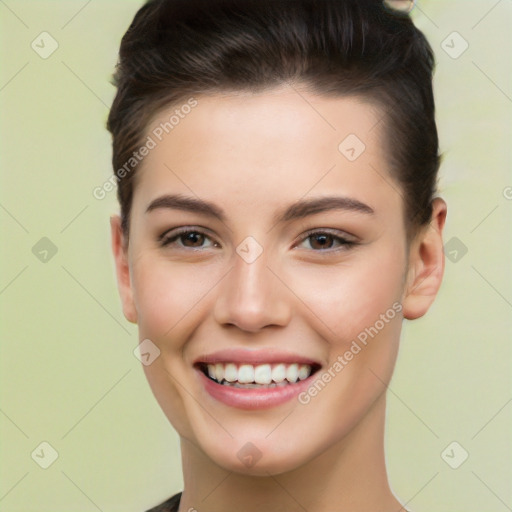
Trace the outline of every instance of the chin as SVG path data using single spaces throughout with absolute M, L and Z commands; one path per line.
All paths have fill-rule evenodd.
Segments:
M 281 436 L 268 436 L 268 431 L 257 436 L 248 436 L 241 431 L 242 435 L 227 439 L 211 439 L 196 442 L 206 456 L 216 464 L 225 470 L 242 475 L 253 476 L 264 476 L 277 475 L 295 470 L 314 458 L 321 450 L 311 446 L 304 446 L 304 436 L 295 440 L 288 436 L 288 443 L 283 442 Z
M 237 455 L 233 456 L 233 453 L 211 454 L 211 457 L 214 462 L 227 471 L 233 472 L 241 475 L 252 476 L 275 476 L 292 471 L 306 463 L 308 459 L 296 453 L 267 453 L 262 455 L 254 464 L 241 462 Z

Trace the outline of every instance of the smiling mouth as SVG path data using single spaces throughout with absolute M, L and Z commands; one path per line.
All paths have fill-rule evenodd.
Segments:
M 289 386 L 306 379 L 310 377 L 320 369 L 320 365 L 314 364 L 285 363 L 269 364 L 261 364 L 257 365 L 232 363 L 227 362 L 214 364 L 200 363 L 195 365 L 205 376 L 219 385 L 244 389 L 253 389 L 281 387 Z

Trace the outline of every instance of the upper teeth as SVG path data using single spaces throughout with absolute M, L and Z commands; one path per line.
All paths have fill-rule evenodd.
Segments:
M 286 380 L 291 383 L 306 379 L 311 373 L 312 368 L 310 365 L 293 363 L 294 364 L 287 364 L 281 363 L 273 365 L 269 364 L 263 364 L 255 366 L 250 364 L 242 364 L 239 366 L 233 363 L 207 364 L 208 375 L 219 382 L 225 381 L 230 382 L 268 384 L 272 382 L 279 383 Z

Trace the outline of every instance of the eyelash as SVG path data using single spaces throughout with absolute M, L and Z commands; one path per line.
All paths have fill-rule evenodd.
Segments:
M 339 249 L 317 249 L 319 250 L 311 249 L 311 251 L 318 253 L 322 256 L 332 255 L 334 253 L 338 253 L 342 251 L 346 251 L 357 245 L 357 242 L 349 240 L 343 236 L 335 235 L 332 231 L 327 229 L 323 230 L 315 229 L 307 232 L 301 237 L 298 243 L 302 243 L 315 235 L 326 235 L 332 237 L 332 239 L 340 244 Z M 212 238 L 205 232 L 200 229 L 194 229 L 187 227 L 173 232 L 172 236 L 168 237 L 169 230 L 158 237 L 158 241 L 162 247 L 168 247 L 174 244 L 181 236 L 192 233 L 198 234 L 210 239 Z M 181 249 L 196 251 L 203 250 L 200 248 L 181 247 Z M 214 244 L 219 245 L 215 241 Z

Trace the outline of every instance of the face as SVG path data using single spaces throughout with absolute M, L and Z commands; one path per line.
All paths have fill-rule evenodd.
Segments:
M 397 352 L 407 286 L 408 251 L 403 220 L 403 201 L 385 160 L 379 111 L 357 98 L 328 98 L 284 88 L 258 94 L 237 94 L 197 97 L 198 104 L 146 155 L 137 173 L 130 223 L 128 252 L 118 255 L 118 274 L 125 316 L 138 324 L 140 340 L 149 339 L 161 352 L 151 364 L 143 367 L 156 399 L 179 434 L 193 443 L 206 457 L 227 470 L 251 474 L 276 474 L 302 466 L 330 447 L 343 445 L 381 396 L 391 376 Z M 146 135 L 172 116 L 175 107 L 160 114 L 151 124 Z M 113 237 L 119 236 L 117 220 L 113 220 Z M 259 458 L 256 464 L 247 464 L 247 455 Z

